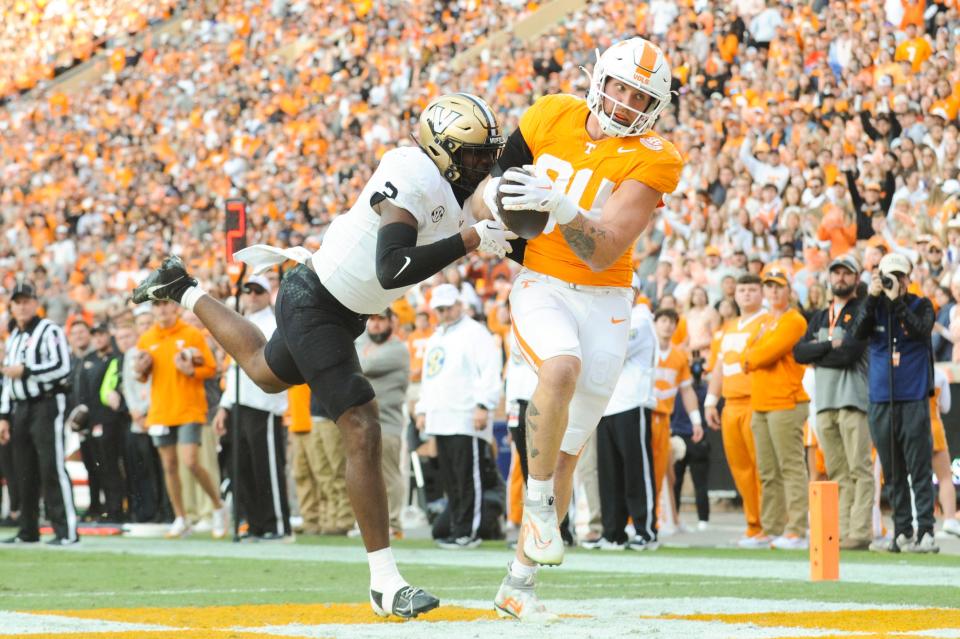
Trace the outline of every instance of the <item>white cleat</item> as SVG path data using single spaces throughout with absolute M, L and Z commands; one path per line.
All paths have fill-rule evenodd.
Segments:
M 523 552 L 530 561 L 542 565 L 558 565 L 562 563 L 564 556 L 564 544 L 561 535 L 553 496 L 537 500 L 525 500 L 524 505 L 521 528 L 523 536 Z
M 220 509 L 214 510 L 212 514 L 212 522 L 211 529 L 212 537 L 216 539 L 221 539 L 226 537 L 229 519 L 229 513 L 225 504 Z
M 960 537 L 960 521 L 955 518 L 951 518 L 944 520 L 941 531 L 957 537 Z
M 516 619 L 523 622 L 538 623 L 551 623 L 560 619 L 557 615 L 549 612 L 535 594 L 534 589 L 534 577 L 532 576 L 525 580 L 510 576 L 508 567 L 508 574 L 504 579 L 495 597 L 494 606 L 499 617 Z
M 164 536 L 168 539 L 177 539 L 185 537 L 192 532 L 192 528 L 182 517 L 177 517 Z
M 809 548 L 808 540 L 806 538 L 791 534 L 787 534 L 776 537 L 771 541 L 770 546 L 775 549 L 786 550 L 805 550 Z

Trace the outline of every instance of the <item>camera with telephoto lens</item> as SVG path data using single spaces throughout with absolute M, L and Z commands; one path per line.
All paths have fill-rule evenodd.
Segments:
M 887 275 L 881 275 L 881 284 L 884 289 L 889 290 L 893 289 L 895 282 L 894 278 Z

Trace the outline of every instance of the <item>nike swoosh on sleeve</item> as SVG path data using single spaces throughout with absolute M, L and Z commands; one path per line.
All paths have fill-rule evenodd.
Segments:
M 408 267 L 412 260 L 410 256 L 406 256 L 404 265 L 399 269 L 395 276 L 395 279 L 400 276 L 403 271 Z

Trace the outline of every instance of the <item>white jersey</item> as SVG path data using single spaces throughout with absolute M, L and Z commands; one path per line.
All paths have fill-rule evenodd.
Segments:
M 625 362 L 616 386 L 604 413 L 607 416 L 622 413 L 637 407 L 654 408 L 657 402 L 653 394 L 654 375 L 657 353 L 657 343 L 652 314 L 645 304 L 639 304 L 632 309 L 629 338 Z
M 362 314 L 380 313 L 395 300 L 404 295 L 411 286 L 385 290 L 379 283 L 376 273 L 376 250 L 380 218 L 370 205 L 372 197 L 379 192 L 393 203 L 411 213 L 417 220 L 417 246 L 430 244 L 458 233 L 463 225 L 463 211 L 455 196 L 452 188 L 429 158 L 418 146 L 394 148 L 385 154 L 376 170 L 349 211 L 335 218 L 324 236 L 321 248 L 312 255 L 313 267 L 325 287 L 343 304 L 352 311 Z

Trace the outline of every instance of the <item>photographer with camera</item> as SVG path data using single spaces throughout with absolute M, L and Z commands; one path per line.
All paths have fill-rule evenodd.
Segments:
M 931 337 L 935 316 L 931 301 L 907 292 L 912 265 L 907 257 L 890 253 L 882 259 L 870 282 L 867 300 L 862 304 L 852 329 L 855 340 L 869 339 L 869 428 L 880 459 L 885 483 L 890 489 L 890 499 L 894 517 L 894 539 L 888 543 L 872 543 L 869 549 L 880 551 L 934 553 L 940 551 L 934 539 L 934 496 L 931 475 L 932 440 L 930 426 L 929 399 L 933 386 L 933 373 Z M 916 507 L 917 529 L 914 536 L 911 505 L 911 483 Z
M 842 549 L 866 549 L 871 541 L 872 502 L 874 486 L 872 467 L 870 434 L 867 419 L 867 379 L 866 342 L 854 339 L 850 331 L 859 307 L 856 295 L 860 269 L 859 263 L 853 255 L 843 255 L 833 260 L 828 268 L 833 299 L 828 308 L 818 311 L 811 317 L 805 337 L 793 349 L 796 362 L 813 366 L 815 379 L 816 433 L 823 452 L 828 478 L 839 485 L 839 524 Z

